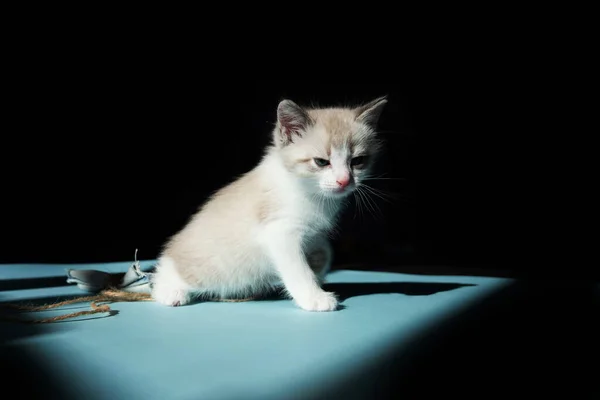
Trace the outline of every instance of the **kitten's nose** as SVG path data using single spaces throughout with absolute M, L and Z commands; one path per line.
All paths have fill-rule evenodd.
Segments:
M 350 176 L 348 175 L 346 175 L 336 179 L 336 182 L 341 189 L 345 188 L 349 184 L 350 180 Z

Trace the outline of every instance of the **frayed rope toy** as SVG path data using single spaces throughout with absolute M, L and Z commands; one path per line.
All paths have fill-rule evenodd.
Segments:
M 152 273 L 142 271 L 137 256 L 137 248 L 136 250 L 133 264 L 119 281 L 115 276 L 102 271 L 92 270 L 67 270 L 67 283 L 75 283 L 82 290 L 96 294 L 39 306 L 21 303 L 0 303 L 0 308 L 8 309 L 26 312 L 45 311 L 77 303 L 90 302 L 91 310 L 75 312 L 53 317 L 33 320 L 5 316 L 1 318 L 17 322 L 32 323 L 50 323 L 83 316 L 104 313 L 111 315 L 117 314 L 107 305 L 97 303 L 116 302 L 128 302 L 153 301 L 151 294 L 151 285 Z M 252 297 L 247 299 L 213 299 L 213 301 L 230 302 L 252 301 Z

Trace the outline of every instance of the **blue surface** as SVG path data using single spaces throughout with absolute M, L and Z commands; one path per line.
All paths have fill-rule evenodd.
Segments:
M 360 374 L 385 359 L 387 348 L 410 342 L 442 319 L 469 307 L 513 281 L 503 278 L 456 276 L 428 276 L 343 270 L 333 272 L 328 280 L 334 288 L 353 295 L 343 301 L 344 310 L 327 313 L 311 313 L 300 310 L 289 299 L 240 303 L 201 303 L 172 309 L 155 303 L 113 303 L 110 308 L 120 311 L 116 316 L 44 325 L 42 334 L 12 337 L 9 343 L 35 353 L 41 369 L 46 365 L 54 382 L 64 382 L 69 393 L 91 399 L 110 397 L 132 399 L 276 399 L 303 398 L 308 394 L 315 395 Z M 64 265 L 0 265 L 0 281 L 38 277 L 66 277 L 65 268 L 104 270 L 108 272 L 125 272 L 131 263 Z M 1 291 L 1 302 L 44 298 L 83 293 L 74 285 L 60 287 Z M 425 295 L 410 294 L 429 284 L 460 284 L 469 285 Z M 34 314 L 36 318 L 56 315 L 79 310 L 69 309 Z M 0 322 L 3 332 L 15 328 L 14 323 Z M 142 268 L 151 266 L 153 261 L 142 261 Z

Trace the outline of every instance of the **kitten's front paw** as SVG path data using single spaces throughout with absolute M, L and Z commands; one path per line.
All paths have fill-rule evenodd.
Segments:
M 321 291 L 301 301 L 297 301 L 298 305 L 303 309 L 307 311 L 335 311 L 338 307 L 338 301 L 334 293 L 330 292 Z
M 183 290 L 153 290 L 153 297 L 156 302 L 160 303 L 165 305 L 174 307 L 183 306 L 189 303 L 189 296 L 187 292 Z

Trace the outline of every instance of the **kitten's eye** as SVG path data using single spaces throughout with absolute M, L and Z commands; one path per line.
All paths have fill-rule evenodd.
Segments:
M 359 157 L 354 157 L 351 161 L 351 166 L 363 166 L 366 161 L 366 157 L 364 156 L 357 156 Z
M 320 167 L 323 167 L 329 165 L 329 161 L 321 158 L 314 158 L 314 162 Z

